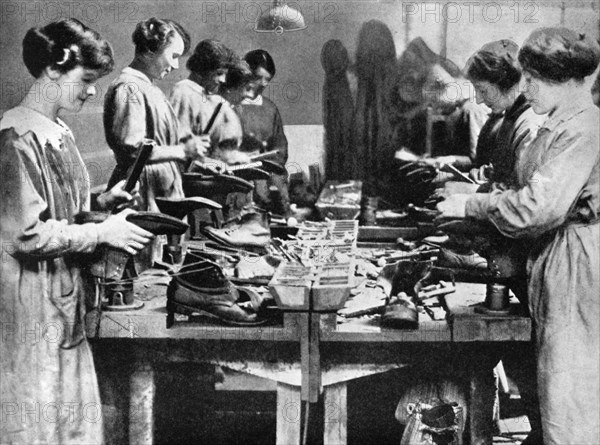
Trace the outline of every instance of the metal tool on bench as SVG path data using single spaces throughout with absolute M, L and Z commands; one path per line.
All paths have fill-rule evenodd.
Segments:
M 472 238 L 479 237 L 487 241 L 479 247 L 477 253 L 487 259 L 487 270 L 485 275 L 486 287 L 486 298 L 484 303 L 476 308 L 476 312 L 488 315 L 508 315 L 511 311 L 509 302 L 510 298 L 509 292 L 511 283 L 516 279 L 524 277 L 526 255 L 516 242 L 505 238 L 490 224 L 467 220 L 455 220 L 438 225 L 438 228 L 445 232 L 459 234 Z
M 137 277 L 133 257 L 125 251 L 107 246 L 102 246 L 91 255 L 88 269 L 91 275 L 96 276 L 97 291 L 102 297 L 103 309 L 110 311 L 120 311 L 138 309 L 143 306 L 143 302 L 135 299 L 133 289 L 134 281 Z M 128 216 L 127 220 L 156 235 L 164 234 L 169 235 L 179 235 L 185 232 L 189 226 L 180 220 L 160 213 L 152 212 L 137 212 Z M 94 223 L 99 223 L 108 218 L 109 214 L 104 212 L 81 212 L 74 217 L 77 224 Z
M 155 199 L 157 206 L 162 213 L 172 216 L 181 220 L 196 210 L 203 208 L 211 210 L 220 210 L 223 206 L 209 199 L 200 197 L 172 198 L 164 198 L 160 197 Z M 163 245 L 163 257 L 167 260 L 169 264 L 179 264 L 183 257 L 183 248 L 180 236 L 171 236 L 167 244 Z
M 91 263 L 91 272 L 97 279 L 97 292 L 103 296 L 103 310 L 112 311 L 119 311 L 143 308 L 143 302 L 134 298 L 133 283 L 137 275 L 132 257 L 124 251 L 104 246 L 96 252 L 97 259 Z M 141 174 L 152 153 L 155 143 L 152 139 L 143 139 L 135 160 L 128 173 L 124 187 L 125 191 L 129 193 L 133 192 Z M 105 213 L 95 212 L 82 212 L 76 216 L 76 223 L 95 222 L 101 222 L 109 216 Z M 113 209 L 112 213 L 117 213 L 130 205 L 128 202 L 117 206 Z M 138 222 L 144 219 L 144 215 L 137 215 Z M 136 215 L 131 215 L 128 219 L 133 222 L 130 218 Z
M 210 118 L 202 132 L 203 135 L 208 135 L 213 126 L 220 111 L 223 105 L 223 102 L 219 102 L 216 106 Z M 190 171 L 194 168 L 195 162 L 196 161 L 192 161 L 188 167 L 188 171 Z M 183 140 L 188 140 L 193 136 L 189 135 Z

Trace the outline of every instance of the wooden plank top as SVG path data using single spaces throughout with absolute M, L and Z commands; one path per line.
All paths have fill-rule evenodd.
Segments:
M 414 330 L 381 328 L 378 314 L 345 319 L 325 312 L 321 317 L 321 342 L 411 342 L 466 342 L 529 341 L 531 334 L 531 320 L 523 315 L 497 316 L 482 315 L 475 312 L 474 307 L 485 299 L 485 285 L 474 283 L 456 283 L 456 292 L 447 296 L 445 300 L 449 314 L 449 320 L 434 321 L 424 312 L 419 312 L 419 328 Z M 103 312 L 98 333 L 98 338 L 163 339 L 232 340 L 268 341 L 288 341 L 297 342 L 304 334 L 297 320 L 298 313 L 289 313 L 282 324 L 248 327 L 227 326 L 206 316 L 188 320 L 183 316 L 176 315 L 176 322 L 170 329 L 166 329 L 166 289 L 170 279 L 167 275 L 148 278 L 143 275 L 135 285 L 136 297 L 144 302 L 142 309 L 119 312 Z

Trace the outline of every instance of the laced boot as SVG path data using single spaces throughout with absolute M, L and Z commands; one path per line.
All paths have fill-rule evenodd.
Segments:
M 196 256 L 197 261 L 181 268 L 178 275 L 173 278 L 169 285 L 167 292 L 167 310 L 170 314 L 177 313 L 186 315 L 201 314 L 207 314 L 228 324 L 242 326 L 250 326 L 263 324 L 267 320 L 259 318 L 252 308 L 252 302 L 259 299 L 250 288 L 237 288 L 227 279 L 219 265 L 209 260 Z
M 222 229 L 217 229 L 213 227 L 205 227 L 200 230 L 203 234 L 212 240 L 230 247 L 249 248 L 260 248 L 264 249 L 267 246 L 271 239 L 268 221 L 268 215 L 264 212 L 245 213 L 237 219 L 230 222 Z

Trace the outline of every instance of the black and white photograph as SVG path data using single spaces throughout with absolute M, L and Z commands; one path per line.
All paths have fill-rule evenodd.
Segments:
M 600 445 L 600 3 L 596 0 L 558 1 L 252 0 L 0 0 L 0 445 Z

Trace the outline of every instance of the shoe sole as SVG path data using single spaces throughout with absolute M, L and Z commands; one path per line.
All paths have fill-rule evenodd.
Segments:
M 268 323 L 269 319 L 261 319 L 254 322 L 244 322 L 225 319 L 207 311 L 169 300 L 167 302 L 167 312 L 172 313 L 176 313 L 189 316 L 198 315 L 206 316 L 210 318 L 218 320 L 228 325 L 242 327 L 246 327 L 259 326 Z

